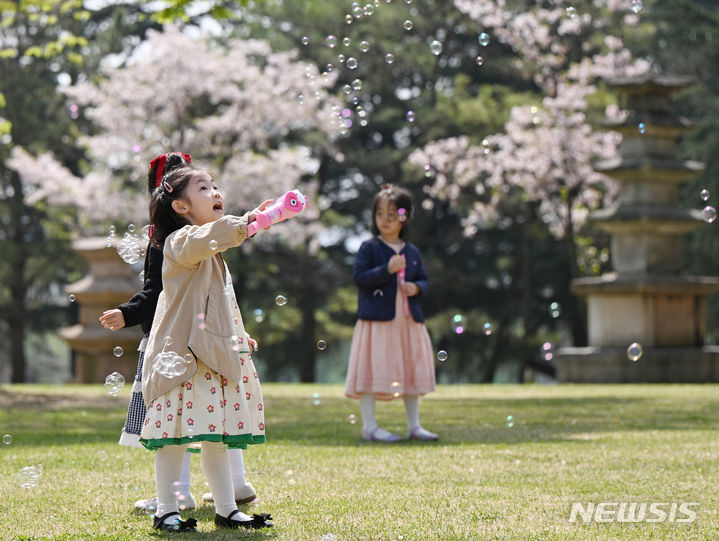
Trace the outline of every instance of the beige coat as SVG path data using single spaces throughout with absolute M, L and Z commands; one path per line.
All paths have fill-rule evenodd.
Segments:
M 220 253 L 230 248 L 238 246 L 247 238 L 247 214 L 241 217 L 228 215 L 202 226 L 186 226 L 170 234 L 165 241 L 162 273 L 163 283 L 145 353 L 142 382 L 145 405 L 192 377 L 197 370 L 197 358 L 217 372 L 231 379 L 239 380 L 242 375 L 240 369 L 240 355 L 248 352 L 247 338 L 242 321 L 237 322 L 244 336 L 240 335 L 239 351 L 232 350 L 239 344 L 231 339 L 234 334 L 232 314 L 225 296 L 225 265 Z M 190 362 L 185 372 L 175 377 L 166 377 L 156 371 L 157 355 L 162 352 L 174 352 Z

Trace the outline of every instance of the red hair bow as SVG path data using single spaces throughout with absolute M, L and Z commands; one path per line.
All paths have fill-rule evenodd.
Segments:
M 163 176 L 166 163 L 168 155 L 176 153 L 181 155 L 185 162 L 191 163 L 192 159 L 190 154 L 183 153 L 179 152 L 171 152 L 157 156 L 150 161 L 150 165 L 151 169 L 157 166 L 156 175 L 156 187 L 159 187 L 161 181 Z

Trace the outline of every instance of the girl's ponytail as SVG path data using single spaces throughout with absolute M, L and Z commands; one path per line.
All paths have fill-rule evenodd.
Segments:
M 157 187 L 158 188 L 164 176 L 178 167 L 192 163 L 192 158 L 190 154 L 178 152 L 165 153 L 154 158 L 150 162 L 150 168 L 148 172 L 148 177 L 147 182 L 148 192 L 151 196 Z

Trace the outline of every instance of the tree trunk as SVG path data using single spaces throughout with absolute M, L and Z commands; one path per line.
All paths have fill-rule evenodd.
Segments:
M 296 293 L 302 318 L 301 328 L 298 344 L 299 375 L 301 383 L 313 383 L 316 379 L 316 368 L 315 364 L 316 356 L 315 338 L 316 328 L 315 310 L 318 293 L 314 289 L 316 278 L 312 264 L 312 258 L 306 252 L 298 256 L 297 276 L 301 278 L 296 288 Z
M 316 379 L 315 354 L 315 331 L 316 327 L 315 314 L 315 295 L 307 295 L 301 302 L 300 310 L 302 315 L 301 335 L 299 338 L 299 374 L 301 383 L 313 383 Z
M 28 286 L 26 279 L 28 253 L 25 241 L 25 228 L 22 224 L 22 217 L 24 213 L 23 193 L 23 186 L 17 173 L 11 172 L 9 176 L 13 191 L 12 201 L 10 203 L 10 215 L 11 220 L 10 231 L 11 244 L 10 255 L 8 263 L 11 269 L 10 276 L 10 304 L 6 312 L 10 338 L 10 346 L 12 373 L 11 378 L 11 383 L 23 383 L 26 379 L 26 361 L 24 343 L 28 321 L 27 302 Z
M 571 318 L 570 327 L 573 343 L 575 347 L 579 347 L 587 345 L 588 341 L 588 333 L 586 320 L 587 316 L 586 310 L 587 310 L 585 298 L 574 295 L 576 317 Z M 572 279 L 579 278 L 579 269 L 577 261 L 577 255 L 574 226 L 573 226 L 571 209 L 573 200 L 569 197 L 567 203 L 568 217 L 565 237 L 567 248 L 569 255 L 570 275 Z

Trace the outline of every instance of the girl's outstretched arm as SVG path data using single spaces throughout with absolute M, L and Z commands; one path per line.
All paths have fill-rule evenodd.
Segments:
M 242 216 L 227 215 L 215 221 L 199 226 L 186 226 L 170 234 L 165 241 L 164 250 L 164 256 L 173 260 L 186 267 L 194 268 L 202 261 L 210 258 L 217 254 L 225 251 L 230 248 L 239 246 L 247 237 L 247 225 L 250 213 L 246 213 Z

